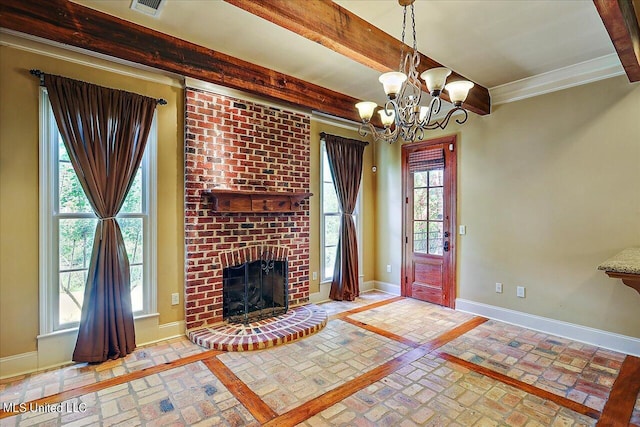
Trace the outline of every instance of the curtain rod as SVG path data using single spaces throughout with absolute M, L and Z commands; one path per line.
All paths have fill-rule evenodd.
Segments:
M 38 77 L 40 81 L 40 86 L 45 86 L 44 81 L 45 74 L 43 71 L 36 69 L 32 69 L 29 71 L 31 75 Z M 158 105 L 166 105 L 168 104 L 166 100 L 162 98 L 160 98 L 156 100 Z

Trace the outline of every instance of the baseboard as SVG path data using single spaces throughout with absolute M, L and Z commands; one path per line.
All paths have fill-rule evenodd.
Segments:
M 0 379 L 51 369 L 72 363 L 71 359 L 77 336 L 77 329 L 70 330 L 38 337 L 38 350 L 0 358 Z M 161 341 L 185 335 L 185 321 L 179 321 L 158 325 L 158 316 L 150 316 L 135 319 L 136 327 L 136 346 L 145 346 Z
M 360 284 L 360 291 L 363 292 L 367 292 L 376 289 L 376 282 L 374 281 L 368 281 Z
M 317 304 L 329 301 L 329 297 L 331 282 L 319 283 L 319 292 L 315 293 L 310 293 L 309 298 L 309 303 Z
M 539 316 L 500 307 L 485 304 L 463 299 L 456 299 L 456 310 L 462 311 L 538 331 L 574 340 L 619 352 L 640 357 L 640 339 L 597 329 Z
M 379 281 L 375 281 L 375 289 L 394 295 L 401 295 L 401 291 L 400 286 L 395 284 L 384 282 Z
M 33 351 L 16 355 L 0 358 L 0 379 L 16 376 L 35 371 L 38 365 L 38 351 Z

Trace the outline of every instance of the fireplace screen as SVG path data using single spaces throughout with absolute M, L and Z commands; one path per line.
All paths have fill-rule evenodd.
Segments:
M 288 265 L 287 260 L 275 260 L 268 257 L 266 252 L 260 260 L 249 261 L 239 265 L 223 268 L 223 317 L 232 322 L 240 322 L 247 323 L 269 317 L 276 316 L 287 312 L 288 306 Z

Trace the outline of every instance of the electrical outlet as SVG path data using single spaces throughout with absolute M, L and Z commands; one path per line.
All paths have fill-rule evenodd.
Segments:
M 392 270 L 391 265 L 387 265 L 386 267 L 386 271 L 389 273 L 391 273 Z
M 179 303 L 179 293 L 172 293 L 171 296 L 171 304 L 174 305 L 178 305 Z
M 315 271 L 313 272 L 312 273 L 312 280 L 316 281 L 318 277 L 318 275 L 316 271 Z
M 495 292 L 497 293 L 501 293 L 503 292 L 503 288 L 502 283 L 496 283 L 495 286 Z
M 524 298 L 525 298 L 525 287 L 519 286 L 517 288 L 517 297 Z
M 465 235 L 466 233 L 466 226 L 464 225 L 460 225 L 459 228 L 459 234 L 461 235 Z

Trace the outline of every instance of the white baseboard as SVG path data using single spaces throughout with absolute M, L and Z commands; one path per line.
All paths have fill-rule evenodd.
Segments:
M 0 379 L 2 379 L 58 367 L 72 363 L 71 359 L 77 336 L 77 328 L 57 333 L 49 334 L 38 337 L 38 350 L 11 356 L 0 358 Z M 158 315 L 149 316 L 135 319 L 136 331 L 136 345 L 141 346 L 152 344 L 156 342 L 185 335 L 185 321 L 179 321 L 158 325 Z
M 640 357 L 640 339 L 584 326 L 504 308 L 462 299 L 456 299 L 456 310 L 462 311 L 511 324 L 589 344 L 619 352 Z
M 38 363 L 38 351 L 33 351 L 16 355 L 0 358 L 0 379 L 15 376 L 34 371 L 37 369 Z
M 315 293 L 311 293 L 309 296 L 309 302 L 315 304 L 323 303 L 330 301 L 329 295 L 331 286 L 331 282 L 327 282 L 323 283 L 320 283 L 320 288 L 319 292 Z M 360 278 L 360 292 L 368 292 L 377 289 L 376 281 L 372 281 L 362 282 L 362 278 Z
M 401 291 L 400 286 L 395 284 L 384 282 L 379 281 L 375 281 L 375 289 L 394 295 L 401 295 Z
M 329 297 L 331 282 L 319 283 L 319 292 L 315 293 L 310 293 L 309 298 L 309 303 L 317 304 L 329 301 Z
M 368 281 L 360 284 L 360 291 L 363 292 L 367 292 L 376 289 L 376 282 L 374 281 Z

